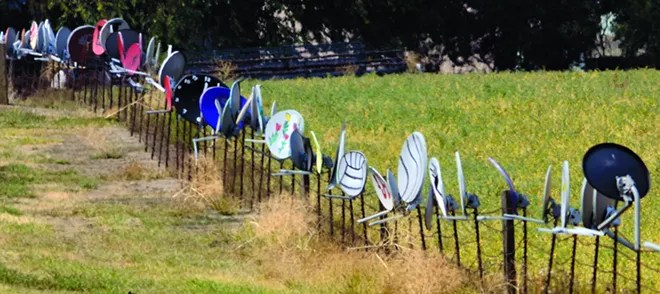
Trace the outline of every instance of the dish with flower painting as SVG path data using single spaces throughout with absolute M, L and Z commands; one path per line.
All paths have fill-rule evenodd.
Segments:
M 300 130 L 301 135 L 304 131 L 304 121 L 300 113 L 294 110 L 286 110 L 275 113 L 269 120 L 266 126 L 265 135 L 266 143 L 274 158 L 281 160 L 287 159 L 291 156 L 290 139 L 291 134 L 296 130 Z

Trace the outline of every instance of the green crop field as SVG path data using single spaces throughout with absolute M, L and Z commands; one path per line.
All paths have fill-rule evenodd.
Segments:
M 340 266 L 322 279 L 309 268 L 303 275 L 316 277 L 307 279 L 264 268 L 271 258 L 245 248 L 253 236 L 236 228 L 252 219 L 228 218 L 172 203 L 173 195 L 179 191 L 178 185 L 167 182 L 172 179 L 156 167 L 135 137 L 129 138 L 116 121 L 67 110 L 87 107 L 76 102 L 48 105 L 47 114 L 0 108 L 0 179 L 8 184 L 0 188 L 0 291 L 13 293 L 42 292 L 182 293 L 249 292 L 320 293 L 379 291 L 374 285 L 382 285 L 382 281 L 360 271 L 343 272 Z M 660 242 L 660 234 L 654 230 L 660 208 L 655 186 L 659 178 L 659 134 L 655 128 L 660 125 L 658 84 L 660 72 L 653 70 L 586 72 L 547 72 L 450 75 L 420 74 L 261 81 L 248 80 L 242 84 L 243 96 L 248 96 L 252 85 L 261 84 L 266 114 L 275 99 L 280 110 L 295 109 L 305 117 L 305 135 L 317 134 L 325 154 L 333 158 L 343 120 L 347 122 L 346 150 L 360 150 L 366 155 L 369 164 L 383 173 L 389 168 L 396 172 L 399 152 L 406 137 L 417 130 L 425 136 L 429 156 L 439 158 L 447 192 L 455 196 L 458 192 L 454 152 L 460 151 L 468 192 L 480 196 L 482 213 L 498 214 L 500 192 L 508 187 L 497 171 L 487 160 L 491 156 L 510 173 L 518 190 L 530 196 L 531 205 L 528 214 L 539 218 L 544 178 L 548 165 L 553 165 L 554 196 L 558 199 L 562 161 L 569 160 L 571 175 L 571 206 L 579 207 L 582 179 L 581 158 L 591 145 L 610 141 L 627 146 L 641 156 L 651 173 L 651 191 L 642 201 L 642 241 Z M 530 245 L 528 249 L 530 288 L 537 289 L 547 266 L 551 235 L 536 232 L 537 224 L 528 224 Z M 501 276 L 502 246 L 499 221 L 481 223 L 482 248 L 486 273 Z M 589 290 L 595 238 L 580 237 L 577 244 L 576 288 L 582 292 Z M 561 235 L 556 248 L 553 287 L 565 285 L 573 239 Z M 473 221 L 458 223 L 462 263 L 472 269 L 477 268 Z M 635 276 L 634 253 L 619 245 L 619 287 L 633 288 Z M 612 251 L 613 241 L 601 237 L 599 293 L 611 284 Z M 660 290 L 660 277 L 651 269 L 643 268 L 642 284 Z M 624 215 L 620 233 L 632 239 L 632 209 Z M 658 268 L 660 253 L 642 253 L 643 264 Z M 453 240 L 444 239 L 445 253 L 450 259 L 454 255 Z M 517 244 L 518 274 L 522 272 L 522 242 Z M 451 222 L 442 222 L 443 234 L 451 237 Z M 434 251 L 438 237 L 425 230 Z M 38 106 L 39 96 L 29 98 L 23 105 Z M 517 224 L 516 239 L 522 239 L 522 223 Z M 378 199 L 371 193 L 366 201 L 376 204 Z M 341 259 L 342 253 L 326 261 Z M 401 227 L 412 222 L 403 219 Z M 369 180 L 366 191 L 373 191 Z

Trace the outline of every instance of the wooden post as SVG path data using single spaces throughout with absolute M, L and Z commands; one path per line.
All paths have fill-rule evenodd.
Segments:
M 0 104 L 7 105 L 9 104 L 8 85 L 8 79 L 7 75 L 8 75 L 6 58 L 6 48 L 4 44 L 0 44 Z
M 504 220 L 502 223 L 504 262 L 504 276 L 506 284 L 506 293 L 515 294 L 517 287 L 515 261 L 515 239 L 514 220 Z M 510 192 L 508 190 L 501 193 L 502 213 L 515 214 L 516 204 L 510 196 Z

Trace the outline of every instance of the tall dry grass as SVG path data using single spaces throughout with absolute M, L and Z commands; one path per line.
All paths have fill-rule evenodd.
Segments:
M 347 293 L 454 293 L 465 288 L 466 276 L 438 254 L 433 252 L 403 248 L 394 254 L 386 256 L 374 251 L 355 250 L 341 246 L 326 238 L 317 230 L 316 217 L 308 203 L 297 197 L 284 195 L 271 198 L 260 205 L 257 213 L 238 235 L 237 252 L 259 265 L 264 278 L 277 280 L 284 285 L 304 287 L 313 291 L 318 288 L 324 292 Z
M 199 172 L 195 173 L 190 182 L 180 191 L 174 197 L 180 199 L 183 204 L 191 205 L 198 208 L 210 208 L 215 210 L 222 215 L 233 215 L 238 213 L 241 206 L 238 198 L 233 196 L 224 189 L 223 178 L 220 169 L 215 160 L 200 157 L 197 163 L 197 168 Z

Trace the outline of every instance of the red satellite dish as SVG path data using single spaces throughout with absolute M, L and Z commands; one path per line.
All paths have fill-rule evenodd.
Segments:
M 136 71 L 139 67 L 141 63 L 142 52 L 141 47 L 141 34 L 140 34 L 138 43 L 135 43 L 130 46 L 127 51 L 124 51 L 124 42 L 123 37 L 121 32 L 119 32 L 118 37 L 119 38 L 118 43 L 120 58 L 122 65 L 125 69 L 129 70 L 128 74 L 133 76 L 133 71 Z

